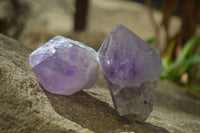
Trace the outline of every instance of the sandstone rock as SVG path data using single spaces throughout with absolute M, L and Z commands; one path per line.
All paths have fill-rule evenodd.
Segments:
M 158 101 L 152 113 L 144 124 L 139 124 L 137 123 L 131 124 L 124 118 L 118 115 L 114 109 L 108 89 L 105 89 L 105 82 L 101 75 L 98 83 L 92 88 L 85 91 L 82 91 L 71 96 L 64 96 L 52 94 L 44 91 L 36 80 L 36 79 L 28 64 L 28 56 L 31 51 L 19 43 L 14 40 L 1 35 L 0 36 L 0 133 L 14 133 L 18 132 L 27 133 L 33 132 L 52 133 L 58 132 L 59 133 L 72 133 L 76 132 L 87 133 L 93 132 L 97 133 L 120 132 L 151 133 L 169 133 L 167 131 L 179 133 L 198 133 L 200 129 L 199 127 L 200 121 L 199 114 L 200 116 L 200 98 L 197 96 L 193 98 L 181 92 L 179 87 L 169 85 L 171 84 L 167 82 L 161 82 L 158 90 Z M 165 91 L 170 88 L 171 91 Z
M 81 132 L 83 133 L 88 132 L 92 132 L 92 131 L 77 124 L 65 118 L 57 113 L 52 106 L 44 92 L 34 77 L 32 72 L 28 66 L 27 58 L 30 51 L 15 41 L 4 36 L 0 35 L 0 89 L 1 87 L 0 94 L 0 133 L 29 132 L 65 132 L 69 133 L 76 132 Z
M 84 92 L 83 91 L 71 96 L 63 96 L 59 95 L 51 94 L 43 90 L 37 81 L 35 77 L 28 64 L 28 56 L 31 51 L 12 39 L 6 37 L 2 35 L 0 35 L 0 105 L 0 133 L 9 132 L 85 132 L 83 133 L 98 132 L 103 133 L 110 132 L 133 131 L 143 133 L 150 131 L 149 133 L 153 133 L 158 130 L 163 132 L 167 132 L 165 129 L 158 127 L 150 125 L 146 125 L 136 124 L 128 125 L 128 122 L 117 114 L 112 107 L 109 106 L 106 102 L 102 102 L 101 99 L 94 98 L 91 95 Z M 96 95 L 98 94 L 101 89 L 97 89 Z M 108 90 L 106 93 L 109 94 Z

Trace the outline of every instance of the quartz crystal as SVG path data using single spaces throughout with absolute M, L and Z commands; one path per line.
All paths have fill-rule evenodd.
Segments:
M 135 34 L 127 28 L 120 24 L 116 24 L 108 36 L 103 43 L 101 47 L 98 52 L 98 57 L 101 69 L 102 69 L 104 76 L 107 81 L 108 88 L 110 89 L 111 95 L 116 109 L 120 115 L 124 116 L 133 122 L 138 121 L 136 122 L 141 122 L 145 121 L 148 116 L 151 112 L 156 99 L 155 95 L 154 90 L 157 86 L 158 81 L 162 70 L 161 59 L 159 55 L 155 52 L 153 48 L 146 43 Z
M 70 39 L 66 38 L 62 36 L 57 36 L 47 42 L 29 55 L 29 62 L 38 80 L 43 87 L 43 88 L 52 93 L 64 95 L 71 95 L 82 89 L 86 89 L 91 87 L 95 83 L 98 76 L 99 70 L 99 65 L 97 59 L 97 54 L 95 50 L 77 41 L 74 41 Z

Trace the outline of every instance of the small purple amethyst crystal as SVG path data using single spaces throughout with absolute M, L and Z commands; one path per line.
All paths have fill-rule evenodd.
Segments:
M 99 70 L 99 65 L 97 59 L 97 55 L 95 50 L 77 41 L 72 40 L 61 36 L 56 36 L 30 54 L 29 58 L 29 62 L 38 80 L 44 88 L 48 91 L 52 93 L 64 95 L 71 95 L 82 89 L 86 89 L 91 87 L 95 83 L 98 76 Z
M 135 121 L 141 122 L 145 121 L 148 116 L 152 111 L 155 100 L 154 88 L 156 88 L 162 70 L 161 59 L 159 55 L 155 52 L 153 48 L 146 43 L 135 34 L 127 28 L 120 24 L 116 24 L 102 45 L 98 52 L 98 55 L 100 66 L 102 69 L 104 76 L 107 81 L 108 87 L 110 90 L 114 105 L 119 114 L 125 117 L 134 122 Z

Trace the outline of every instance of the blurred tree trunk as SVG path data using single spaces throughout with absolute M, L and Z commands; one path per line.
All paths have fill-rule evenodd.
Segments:
M 76 0 L 76 7 L 75 5 L 76 9 L 76 12 L 74 18 L 75 18 L 74 29 L 75 30 L 84 30 L 86 27 L 87 20 L 87 16 L 88 6 L 89 0 Z

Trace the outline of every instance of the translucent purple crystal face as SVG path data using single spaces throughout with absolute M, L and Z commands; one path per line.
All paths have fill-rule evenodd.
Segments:
M 97 55 L 95 50 L 79 42 L 60 36 L 56 36 L 30 54 L 29 58 L 29 62 L 38 80 L 44 88 L 48 91 L 52 93 L 64 95 L 71 95 L 82 89 L 86 89 L 91 87 L 95 83 L 98 76 L 99 70 L 99 65 L 97 59 Z
M 161 59 L 159 55 L 154 51 L 154 49 L 147 44 L 135 34 L 131 31 L 122 25 L 120 24 L 116 24 L 102 45 L 98 52 L 99 62 L 105 77 L 107 81 L 108 86 L 110 90 L 115 107 L 119 114 L 125 116 L 132 121 L 136 121 L 143 122 L 148 116 L 152 110 L 153 105 L 155 101 L 154 87 L 155 89 L 162 70 Z

